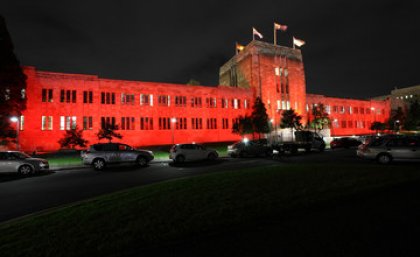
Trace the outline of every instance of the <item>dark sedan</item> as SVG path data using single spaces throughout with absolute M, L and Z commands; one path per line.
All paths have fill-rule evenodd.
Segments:
M 340 148 L 347 148 L 356 147 L 363 143 L 359 140 L 355 138 L 349 137 L 343 137 L 341 138 L 335 138 L 335 139 L 331 141 L 330 145 L 331 149 Z

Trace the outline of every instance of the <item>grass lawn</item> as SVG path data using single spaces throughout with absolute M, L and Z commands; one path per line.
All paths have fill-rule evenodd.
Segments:
M 149 247 L 158 247 L 179 240 L 221 233 L 227 228 L 238 226 L 243 228 L 257 220 L 280 215 L 296 209 L 303 208 L 334 199 L 420 178 L 420 173 L 415 166 L 402 166 L 397 169 L 393 166 L 363 165 L 299 165 L 276 167 L 254 168 L 206 175 L 169 181 L 132 189 L 100 197 L 6 223 L 0 224 L 0 255 L 5 256 L 117 256 L 124 252 L 128 252 Z

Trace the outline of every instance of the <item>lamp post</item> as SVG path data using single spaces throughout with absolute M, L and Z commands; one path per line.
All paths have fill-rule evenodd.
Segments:
M 16 123 L 16 148 L 19 152 L 20 148 L 19 141 L 19 118 L 15 116 L 14 116 L 10 118 L 10 121 L 14 123 Z
M 394 123 L 394 128 L 397 134 L 399 134 L 400 125 L 400 121 L 398 120 L 397 119 Z
M 177 120 L 176 118 L 171 118 L 171 120 L 170 120 L 172 124 L 171 123 L 172 137 L 172 144 L 174 144 L 174 136 L 175 124 Z

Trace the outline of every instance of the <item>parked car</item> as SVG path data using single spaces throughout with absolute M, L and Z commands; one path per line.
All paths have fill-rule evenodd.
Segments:
M 49 164 L 47 160 L 38 158 L 34 158 L 22 152 L 16 151 L 0 151 L 0 172 L 17 172 L 20 174 L 25 175 L 32 174 L 36 172 L 45 171 L 49 170 Z
M 231 145 L 228 145 L 228 155 L 231 157 L 237 157 L 258 156 L 271 156 L 273 152 L 273 148 L 263 141 L 241 141 Z
M 186 161 L 210 160 L 214 160 L 218 158 L 218 154 L 216 150 L 208 148 L 200 144 L 177 144 L 171 147 L 169 157 L 172 160 L 177 163 L 182 163 Z
M 383 164 L 387 164 L 394 160 L 420 160 L 420 137 L 410 136 L 382 136 L 372 141 L 368 144 L 364 144 L 359 146 L 357 151 L 357 155 L 362 158 L 375 160 L 379 163 Z
M 135 149 L 129 145 L 117 143 L 98 143 L 100 144 L 95 144 L 89 147 L 88 151 L 82 151 L 81 156 L 85 165 L 91 165 L 97 170 L 102 170 L 109 164 L 116 164 L 131 163 L 136 164 L 143 167 L 148 165 L 148 163 L 154 159 L 154 155 L 152 151 Z
M 342 137 L 340 138 L 336 138 L 331 141 L 330 144 L 331 149 L 340 148 L 348 148 L 360 146 L 359 145 L 363 143 L 359 140 L 355 138 L 349 137 Z

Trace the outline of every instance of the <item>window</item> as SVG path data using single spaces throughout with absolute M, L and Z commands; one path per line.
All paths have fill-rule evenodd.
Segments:
M 51 116 L 42 116 L 42 127 L 41 125 L 42 130 L 52 130 L 53 128 L 53 117 Z
M 25 119 L 24 120 L 25 117 L 24 116 L 20 116 L 19 124 L 20 122 L 19 126 L 19 130 L 23 131 L 24 130 L 24 126 L 25 122 L 24 123 Z
M 347 122 L 343 120 L 342 122 L 341 120 L 341 126 L 342 128 L 346 128 L 347 126 Z
M 353 114 L 358 114 L 359 112 L 359 111 L 358 107 L 354 107 L 353 112 L 355 113 Z
M 83 130 L 92 130 L 93 128 L 93 120 L 92 116 L 86 117 L 88 116 L 84 116 L 83 119 Z
M 360 113 L 363 114 L 364 114 L 364 111 L 365 109 L 361 107 L 360 109 Z
M 343 113 L 341 114 L 345 113 L 345 107 L 344 106 L 340 106 L 340 113 Z
M 76 129 L 76 120 L 77 120 L 76 116 L 60 116 L 60 130 L 65 130 Z
M 334 119 L 333 122 L 333 128 L 338 128 L 339 127 L 339 123 L 337 119 Z
M 187 119 L 185 118 L 176 118 L 175 127 L 175 129 L 180 130 L 186 130 L 187 128 Z
M 135 101 L 135 97 L 134 94 L 128 94 L 122 93 L 121 96 L 121 104 L 129 104 L 134 105 Z
M 149 106 L 153 106 L 153 95 L 145 94 L 140 94 L 140 105 L 144 106 L 148 105 Z
M 202 98 L 200 97 L 192 97 L 191 100 L 191 107 L 200 108 L 202 107 Z
M 353 121 L 348 121 L 348 126 L 349 128 L 353 128 Z
M 166 95 L 159 95 L 158 98 L 158 105 L 161 106 L 170 106 L 170 96 Z
M 338 113 L 338 106 L 333 106 L 333 111 L 334 113 Z
M 331 114 L 331 109 L 330 105 L 326 105 L 325 108 L 326 113 Z
M 215 97 L 210 97 L 206 98 L 206 107 L 209 108 L 216 108 L 217 106 L 217 101 Z
M 159 130 L 170 130 L 171 128 L 171 120 L 170 118 L 164 117 L 165 118 L 160 117 L 159 120 Z
M 42 102 L 53 102 L 53 89 L 42 89 Z
M 185 107 L 186 105 L 186 96 L 175 96 L 175 106 L 180 107 Z
M 153 130 L 153 118 L 151 117 L 141 117 L 140 120 L 140 130 Z
M 101 104 L 115 104 L 115 93 L 105 92 L 101 92 Z
M 239 99 L 232 99 L 232 100 L 231 104 L 233 109 L 239 109 L 240 103 Z
M 223 118 L 222 121 L 222 129 L 229 129 L 229 125 L 228 121 L 230 121 L 226 118 Z
M 91 91 L 83 91 L 83 103 L 93 103 L 93 92 Z
M 207 129 L 217 129 L 217 122 L 216 118 L 208 118 L 207 121 Z
M 121 130 L 134 130 L 135 128 L 135 118 L 133 117 L 121 117 Z
M 101 117 L 101 129 L 117 129 L 115 117 Z
M 191 121 L 192 125 L 192 129 L 195 130 L 202 129 L 202 118 L 192 118 Z
M 228 100 L 229 99 L 223 98 L 221 100 L 221 107 L 224 108 L 228 108 Z
M 76 103 L 76 100 L 77 94 L 76 90 L 66 90 L 62 89 L 61 91 L 60 89 L 60 102 L 63 103 L 65 102 L 70 103 Z
M 245 109 L 249 109 L 249 107 L 250 109 L 249 102 L 246 98 L 244 101 L 244 107 Z

